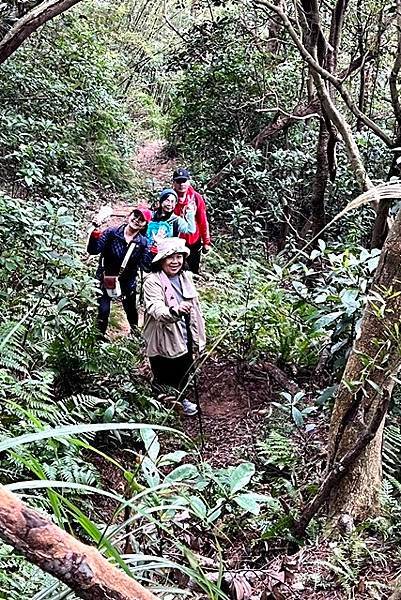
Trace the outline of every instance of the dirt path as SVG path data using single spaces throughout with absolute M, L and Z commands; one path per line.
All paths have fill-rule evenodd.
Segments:
M 156 141 L 146 142 L 139 147 L 136 157 L 134 159 L 134 164 L 137 170 L 142 173 L 144 179 L 153 180 L 153 188 L 156 189 L 171 185 L 172 174 L 176 166 L 176 161 L 172 159 L 168 159 L 164 156 L 163 151 L 165 143 L 161 140 L 154 140 Z
M 256 448 L 257 443 L 263 438 L 266 418 L 269 414 L 269 390 L 250 380 L 246 377 L 240 379 L 237 375 L 235 365 L 231 362 L 210 358 L 203 367 L 198 379 L 198 395 L 201 408 L 201 424 L 197 418 L 182 419 L 182 426 L 187 435 L 201 442 L 202 432 L 204 437 L 203 458 L 215 467 L 226 467 L 247 460 L 254 461 L 257 453 Z M 191 401 L 195 399 L 192 390 Z
M 199 399 L 202 410 L 202 423 L 196 418 L 182 418 L 181 423 L 185 432 L 193 438 L 199 440 L 203 432 L 204 444 L 203 458 L 215 466 L 222 467 L 235 464 L 245 459 L 253 460 L 255 453 L 255 446 L 262 433 L 264 418 L 267 411 L 267 397 L 260 385 L 256 386 L 250 382 L 239 382 L 233 364 L 217 360 L 209 359 L 198 378 L 198 389 Z M 176 166 L 176 161 L 163 157 L 163 141 L 157 140 L 143 144 L 139 149 L 135 161 L 136 167 L 145 179 L 151 179 L 154 188 L 170 185 L 172 172 Z M 189 395 L 190 400 L 195 400 L 193 389 Z

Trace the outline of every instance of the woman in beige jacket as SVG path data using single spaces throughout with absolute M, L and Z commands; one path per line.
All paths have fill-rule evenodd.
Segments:
M 152 263 L 152 273 L 147 276 L 144 283 L 144 303 L 145 311 L 143 335 L 154 378 L 153 383 L 157 390 L 162 386 L 170 386 L 179 392 L 185 387 L 193 364 L 194 353 L 203 351 L 205 344 L 205 326 L 191 272 L 184 271 L 184 259 L 190 252 L 185 245 L 185 240 L 177 238 L 169 238 L 159 244 L 158 251 Z M 193 415 L 198 411 L 195 404 L 185 399 L 182 402 L 184 414 Z

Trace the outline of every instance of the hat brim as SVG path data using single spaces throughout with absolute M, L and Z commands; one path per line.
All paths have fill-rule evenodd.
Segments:
M 142 216 L 148 225 L 152 219 L 152 215 L 150 210 L 149 209 L 139 208 L 134 208 L 132 212 L 139 212 Z
M 174 254 L 182 254 L 188 257 L 190 253 L 190 250 L 186 247 L 184 247 L 184 248 L 164 250 L 165 251 L 158 252 L 152 261 L 152 264 L 156 263 Z
M 173 181 L 177 183 L 183 183 L 188 181 L 189 179 L 190 178 L 180 176 L 173 179 Z

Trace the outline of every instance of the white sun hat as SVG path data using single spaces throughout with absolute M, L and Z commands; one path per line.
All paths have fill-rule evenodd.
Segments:
M 190 250 L 185 244 L 185 240 L 180 238 L 174 237 L 165 239 L 158 244 L 158 251 L 152 262 L 155 263 L 164 259 L 176 253 L 184 254 L 186 256 L 190 255 Z

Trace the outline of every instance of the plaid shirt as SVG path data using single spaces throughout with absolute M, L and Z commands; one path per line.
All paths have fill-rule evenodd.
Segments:
M 101 282 L 104 274 L 118 276 L 120 268 L 128 249 L 128 245 L 124 237 L 124 231 L 126 224 L 116 227 L 112 227 L 105 229 L 99 237 L 94 231 L 89 240 L 87 250 L 89 254 L 94 255 L 100 254 L 100 258 L 96 276 Z M 120 278 L 121 289 L 123 293 L 129 293 L 135 290 L 136 286 L 136 280 L 139 269 L 149 271 L 152 257 L 148 249 L 147 241 L 146 237 L 138 233 L 131 243 L 136 245 Z

